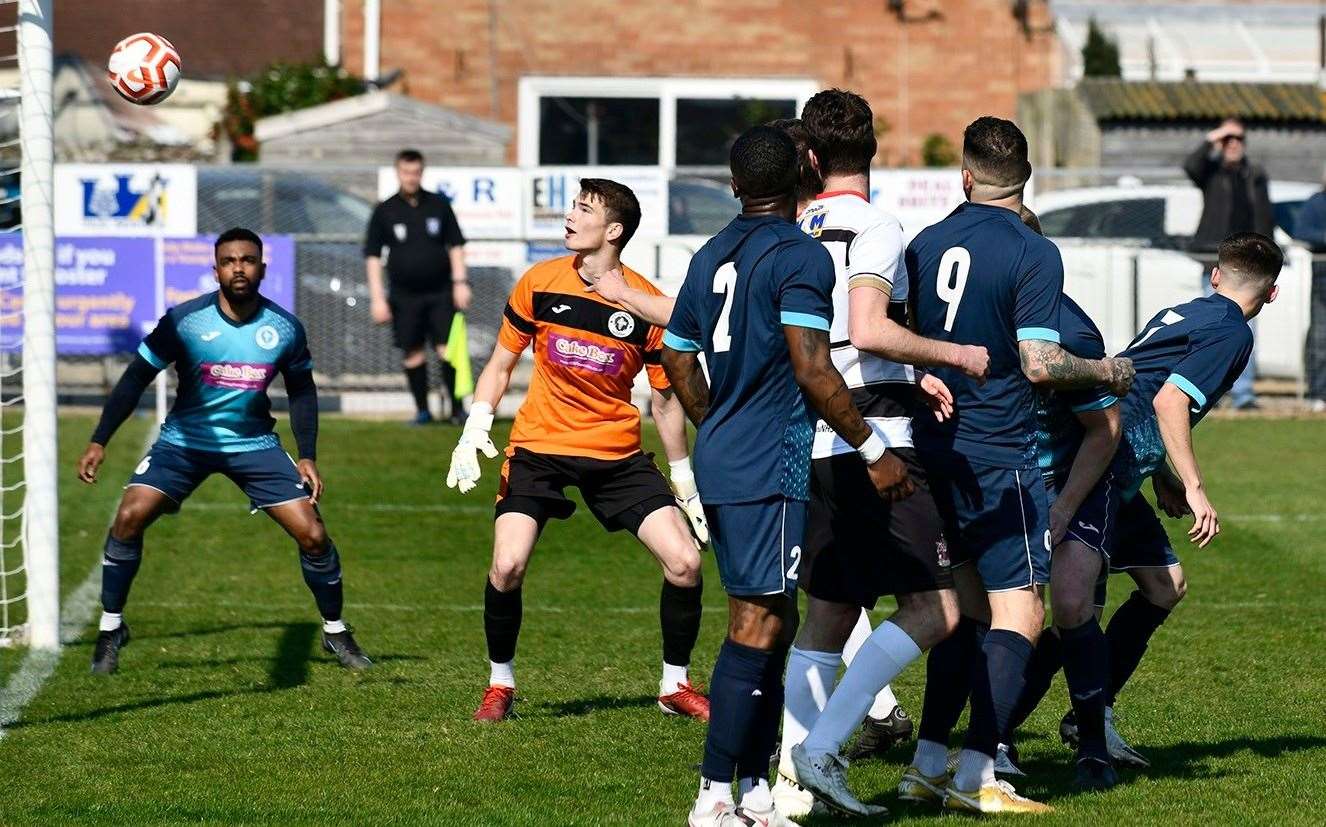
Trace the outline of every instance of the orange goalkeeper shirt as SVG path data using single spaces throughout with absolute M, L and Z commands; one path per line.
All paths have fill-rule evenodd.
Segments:
M 507 303 L 499 333 L 499 344 L 517 354 L 533 341 L 535 369 L 528 392 L 511 430 L 508 457 L 519 447 L 539 453 L 612 460 L 625 458 L 641 450 L 640 413 L 630 400 L 634 379 L 643 367 L 653 388 L 666 391 L 670 386 L 660 364 L 663 331 L 595 293 L 585 293 L 586 284 L 575 268 L 576 256 L 566 256 L 536 264 L 516 283 Z M 657 295 L 662 293 L 638 273 L 622 267 L 627 285 Z

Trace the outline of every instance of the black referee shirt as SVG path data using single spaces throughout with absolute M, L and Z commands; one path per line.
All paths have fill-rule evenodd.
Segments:
M 445 196 L 420 189 L 417 195 L 417 206 L 412 206 L 399 192 L 379 204 L 370 218 L 364 246 L 364 256 L 380 257 L 385 246 L 389 251 L 387 266 L 392 290 L 416 293 L 435 293 L 450 290 L 451 270 L 448 249 L 466 243 L 449 201 Z

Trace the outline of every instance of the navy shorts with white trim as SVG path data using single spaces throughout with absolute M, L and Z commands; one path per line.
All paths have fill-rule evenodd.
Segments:
M 1049 582 L 1049 496 L 1039 468 L 1003 468 L 983 464 L 951 451 L 920 451 L 921 461 L 929 474 L 931 491 L 945 525 L 945 533 L 954 569 L 967 563 L 975 563 L 987 591 L 1006 591 Z
M 1113 548 L 1118 527 L 1118 515 L 1121 495 L 1117 487 L 1115 473 L 1107 469 L 1080 505 L 1068 524 L 1064 539 L 1076 541 L 1103 556 L 1108 563 Z M 1050 496 L 1051 506 L 1056 501 L 1068 475 L 1051 473 L 1044 476 Z
M 712 505 L 704 507 L 719 572 L 725 591 L 731 596 L 795 595 L 802 556 L 802 546 L 806 523 L 807 502 L 776 496 L 755 502 Z
M 146 486 L 160 491 L 173 501 L 173 512 L 212 474 L 224 474 L 250 498 L 250 506 L 253 511 L 307 498 L 308 492 L 295 463 L 285 451 L 278 447 L 254 451 L 228 453 L 197 450 L 158 440 L 138 465 L 126 486 Z

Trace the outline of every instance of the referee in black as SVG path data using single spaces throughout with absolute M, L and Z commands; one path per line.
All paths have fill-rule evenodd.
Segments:
M 455 394 L 455 370 L 446 360 L 446 346 L 455 312 L 467 310 L 471 296 L 464 256 L 465 239 L 447 197 L 421 189 L 424 161 L 421 152 L 407 148 L 396 155 L 395 168 L 399 184 L 399 192 L 377 205 L 370 219 L 364 246 L 372 319 L 377 325 L 392 322 L 396 347 L 403 351 L 402 366 L 417 409 L 414 424 L 427 424 L 433 420 L 428 407 L 428 379 L 426 345 L 430 343 L 441 361 L 443 383 L 451 400 L 449 422 L 464 424 L 462 402 Z M 387 251 L 386 265 L 390 278 L 390 289 L 383 288 L 383 249 Z

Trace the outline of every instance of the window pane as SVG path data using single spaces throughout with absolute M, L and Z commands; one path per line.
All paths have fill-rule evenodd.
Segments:
M 542 97 L 540 101 L 540 129 L 539 160 L 541 164 L 604 165 L 654 165 L 658 163 L 659 101 L 653 98 L 604 98 Z
M 676 164 L 681 165 L 728 165 L 731 142 L 749 127 L 772 120 L 796 117 L 796 100 L 735 99 L 678 99 L 676 103 Z

